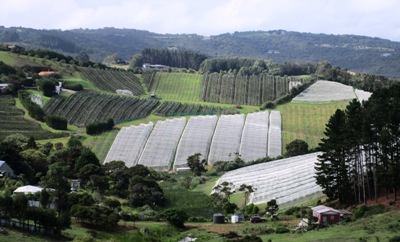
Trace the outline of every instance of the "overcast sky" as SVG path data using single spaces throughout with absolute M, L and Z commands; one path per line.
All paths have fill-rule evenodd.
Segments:
M 400 0 L 140 0 L 8 0 L 0 0 L 0 24 L 6 27 L 17 26 L 28 27 L 40 29 L 51 29 L 100 28 L 107 27 L 139 29 L 158 33 L 185 34 L 215 35 L 238 31 L 261 30 L 275 30 L 280 29 L 292 31 L 333 34 L 351 34 L 362 35 L 400 41 Z

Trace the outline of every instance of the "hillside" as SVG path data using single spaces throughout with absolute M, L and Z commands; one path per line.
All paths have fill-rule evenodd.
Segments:
M 54 50 L 66 54 L 74 56 L 81 52 L 87 52 L 92 60 L 101 62 L 107 56 L 116 52 L 121 59 L 129 60 L 134 54 L 138 54 L 145 48 L 160 48 L 175 47 L 179 49 L 187 49 L 203 53 L 211 57 L 231 56 L 270 59 L 278 63 L 312 61 L 310 62 L 328 61 L 332 64 L 354 71 L 385 75 L 391 77 L 400 77 L 400 71 L 397 67 L 400 57 L 400 43 L 383 39 L 352 35 L 334 35 L 303 33 L 282 30 L 266 31 L 239 32 L 222 34 L 214 36 L 202 36 L 194 34 L 159 34 L 141 30 L 108 28 L 98 29 L 78 29 L 62 31 L 58 30 L 40 30 L 18 27 L 5 28 L 0 26 L 0 42 L 7 43 L 14 43 L 29 48 L 44 48 Z

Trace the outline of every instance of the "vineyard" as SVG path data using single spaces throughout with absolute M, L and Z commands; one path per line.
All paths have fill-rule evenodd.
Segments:
M 218 180 L 216 184 L 220 184 L 224 182 L 229 182 L 233 184 L 233 190 L 239 188 L 242 184 L 251 185 L 255 191 L 250 198 L 249 203 L 259 204 L 264 203 L 272 199 L 276 199 L 278 204 L 282 206 L 295 200 L 300 201 L 303 199 L 315 198 L 321 196 L 323 190 L 316 184 L 315 177 L 315 173 L 314 164 L 317 160 L 318 152 L 310 154 L 283 159 L 255 165 L 250 166 L 227 172 Z
M 131 72 L 116 70 L 105 70 L 92 68 L 80 67 L 77 69 L 83 74 L 84 78 L 88 80 L 94 84 L 98 89 L 106 91 L 115 92 L 119 89 L 131 91 L 135 96 L 139 96 L 145 93 L 144 89 L 138 77 Z
M 177 168 L 187 168 L 187 158 L 196 153 L 200 153 L 203 158 L 207 160 L 209 165 L 213 164 L 217 161 L 230 161 L 243 154 L 242 158 L 246 161 L 250 161 L 267 156 L 267 140 L 270 140 L 268 146 L 275 147 L 281 147 L 281 138 L 276 135 L 272 137 L 268 137 L 268 133 L 269 112 L 261 112 L 257 113 L 251 113 L 246 116 L 242 114 L 214 116 L 197 116 L 191 117 L 187 123 L 185 118 L 177 118 L 164 121 L 160 121 L 153 127 L 153 123 L 139 125 L 121 129 L 114 142 L 107 156 L 105 162 L 109 162 L 113 160 L 123 160 L 128 167 L 140 164 L 159 170 L 168 170 L 172 167 Z M 274 111 L 271 120 L 274 126 L 282 126 L 276 122 L 281 119 L 279 112 Z M 278 154 L 274 151 L 276 156 L 280 155 L 280 150 Z M 279 115 L 279 119 L 275 118 Z
M 220 73 L 210 73 L 204 75 L 201 84 L 201 101 L 232 104 L 253 105 L 258 106 L 265 102 L 270 101 L 285 95 L 288 94 L 293 83 L 303 83 L 307 80 L 297 78 L 284 76 L 284 77 L 265 75 L 266 74 L 248 76 L 242 75 L 238 75 L 231 73 L 226 74 Z
M 239 112 L 234 108 L 223 108 L 216 106 L 207 106 L 195 104 L 191 104 L 172 102 L 163 102 L 154 112 L 155 115 L 166 117 L 171 116 L 176 116 L 199 115 L 204 115 L 235 114 Z
M 59 137 L 65 135 L 61 133 L 52 133 L 49 131 L 42 129 L 39 124 L 33 121 L 28 120 L 23 117 L 24 113 L 22 110 L 16 108 L 14 99 L 8 95 L 0 95 L 0 115 L 1 119 L 0 126 L 0 140 L 9 135 L 19 133 L 29 137 L 31 136 L 38 140 L 43 139 L 47 139 Z
M 140 99 L 136 97 L 130 97 L 108 94 L 100 94 L 92 92 L 79 92 L 68 97 L 68 98 L 59 97 L 54 97 L 48 102 L 44 108 L 46 115 L 54 115 L 66 118 L 70 124 L 82 127 L 90 123 L 97 121 L 105 121 L 110 118 L 112 118 L 116 124 L 117 123 L 143 118 L 149 115 L 154 108 L 160 103 L 156 100 Z
M 169 73 L 161 72 L 147 71 L 142 74 L 142 78 L 149 92 L 154 92 L 160 98 L 170 100 L 179 100 L 192 101 L 196 102 L 199 101 L 201 76 L 200 74 L 178 73 Z

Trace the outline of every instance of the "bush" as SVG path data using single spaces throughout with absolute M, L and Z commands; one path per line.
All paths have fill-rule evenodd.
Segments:
M 275 233 L 279 234 L 288 233 L 291 231 L 286 227 L 277 227 L 275 231 Z
M 262 104 L 260 108 L 261 110 L 270 109 L 274 109 L 276 107 L 274 103 L 270 101 L 267 102 Z
M 27 110 L 30 116 L 35 119 L 39 121 L 45 121 L 44 116 L 45 118 L 45 114 L 42 108 L 37 104 L 32 102 L 30 96 L 28 92 L 22 90 L 18 92 L 18 97 L 22 104 Z
M 46 124 L 52 128 L 58 130 L 67 130 L 67 127 L 68 121 L 64 118 L 63 117 L 50 115 L 46 117 Z
M 80 84 L 64 84 L 63 88 L 64 87 L 66 89 L 68 89 L 76 91 L 82 91 L 84 89 L 82 85 Z
M 86 126 L 86 133 L 89 135 L 93 135 L 100 134 L 106 131 L 112 130 L 114 126 L 114 122 L 113 119 L 109 118 L 106 122 L 97 122 L 90 124 Z
M 188 218 L 187 214 L 184 212 L 180 210 L 172 208 L 168 209 L 166 209 L 166 210 L 162 212 L 161 217 L 166 220 L 168 221 L 168 223 L 176 227 L 184 227 L 184 223 Z
M 400 242 L 400 235 L 397 235 L 389 239 L 389 242 Z

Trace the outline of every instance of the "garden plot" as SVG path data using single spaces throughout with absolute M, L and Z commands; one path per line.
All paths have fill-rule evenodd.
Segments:
M 268 128 L 268 120 L 269 116 L 267 110 L 266 112 L 250 113 L 247 116 L 243 130 L 240 147 L 239 153 L 242 160 L 247 161 L 253 161 L 259 158 L 266 157 L 267 153 Z
M 245 119 L 243 114 L 238 114 L 236 115 L 221 115 L 217 125 L 215 131 L 210 148 L 210 151 L 208 160 L 208 164 L 212 165 L 217 161 L 230 161 L 234 159 L 236 155 L 238 155 L 242 132 Z
M 270 118 L 270 124 L 268 134 L 268 156 L 272 158 L 273 157 L 277 157 L 281 155 L 282 153 L 282 147 L 281 126 L 282 124 L 281 119 L 281 115 L 279 111 L 271 111 Z
M 174 165 L 174 169 L 178 168 L 187 167 L 187 158 L 192 155 L 196 153 L 202 154 L 201 159 L 206 159 L 207 161 L 211 141 L 214 131 L 216 125 L 219 117 L 215 116 L 198 116 L 190 118 L 182 135 L 182 137 L 178 145 Z
M 142 154 L 138 163 L 157 170 L 169 170 L 170 167 L 174 159 L 175 151 L 183 130 L 186 124 L 186 118 L 180 118 L 178 119 L 171 119 L 163 121 L 159 121 L 153 130 L 146 144 Z
M 294 98 L 293 98 L 292 102 L 325 102 L 336 101 L 351 100 L 359 96 L 355 94 L 359 92 L 363 99 L 367 95 L 361 92 L 364 91 L 357 90 L 355 91 L 353 87 L 349 86 L 336 82 L 329 81 L 319 80 Z
M 294 201 L 300 201 L 305 198 L 320 196 L 323 190 L 316 183 L 314 166 L 317 161 L 317 156 L 321 153 L 313 153 L 311 154 L 303 155 L 250 166 L 231 171 L 226 173 L 217 181 L 216 185 L 220 184 L 225 181 L 232 183 L 235 189 L 239 188 L 241 184 L 251 185 L 256 191 L 251 195 L 249 203 L 259 204 L 261 203 L 265 203 L 272 199 L 276 199 L 279 205 L 289 204 Z
M 148 124 L 141 124 L 137 126 L 123 127 L 118 134 L 110 149 L 104 162 L 106 163 L 112 161 L 124 161 L 126 166 L 129 167 L 135 166 L 137 163 L 143 150 L 147 140 L 153 128 L 153 123 L 151 122 Z

